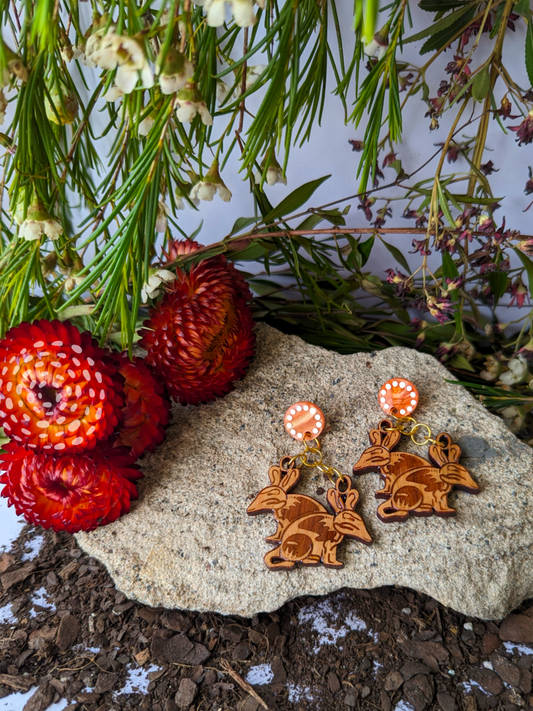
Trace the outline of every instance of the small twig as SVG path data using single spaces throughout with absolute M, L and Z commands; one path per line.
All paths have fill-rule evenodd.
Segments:
M 226 660 L 222 660 L 221 665 L 225 673 L 229 674 L 234 680 L 239 685 L 261 705 L 261 706 L 269 711 L 269 707 L 266 703 L 244 679 L 236 672 Z

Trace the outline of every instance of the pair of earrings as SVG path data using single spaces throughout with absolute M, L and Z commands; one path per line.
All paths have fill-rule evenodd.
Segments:
M 294 456 L 284 456 L 278 465 L 269 468 L 270 486 L 262 489 L 246 511 L 250 516 L 272 511 L 277 521 L 277 531 L 265 540 L 277 545 L 264 556 L 265 564 L 271 569 L 292 569 L 297 564 L 313 566 L 321 563 L 327 567 L 340 568 L 344 564 L 337 559 L 337 548 L 346 536 L 370 546 L 372 540 L 360 515 L 355 511 L 359 498 L 350 478 L 324 463 L 318 438 L 324 428 L 325 421 L 323 413 L 318 406 L 310 402 L 298 402 L 288 409 L 284 417 L 285 430 L 296 440 L 302 442 L 304 449 Z M 414 384 L 405 379 L 392 378 L 379 389 L 379 404 L 387 416 L 369 434 L 370 444 L 353 467 L 354 476 L 369 472 L 379 472 L 384 480 L 384 487 L 375 493 L 376 498 L 385 500 L 377 507 L 377 516 L 383 523 L 405 521 L 410 515 L 447 517 L 455 515 L 456 511 L 448 505 L 447 496 L 454 487 L 476 495 L 480 489 L 465 467 L 459 463 L 461 449 L 446 432 L 433 437 L 428 425 L 416 421 L 412 416 L 420 398 Z M 321 503 L 308 496 L 290 493 L 299 482 L 301 465 L 317 469 L 327 475 L 334 487 L 328 490 L 326 498 L 334 513 L 330 513 Z M 415 444 L 421 446 L 429 444 L 428 459 L 410 453 L 393 451 L 400 442 L 402 435 L 410 437 Z

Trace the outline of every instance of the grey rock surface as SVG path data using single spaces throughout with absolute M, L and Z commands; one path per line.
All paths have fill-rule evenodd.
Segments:
M 444 381 L 452 376 L 433 357 L 403 348 L 341 356 L 259 324 L 257 353 L 246 377 L 227 397 L 197 408 L 175 406 L 166 442 L 141 462 L 146 477 L 140 484 L 140 499 L 129 514 L 111 525 L 76 536 L 81 547 L 104 563 L 122 592 L 149 605 L 251 616 L 260 611 L 272 611 L 295 596 L 324 594 L 342 587 L 369 588 L 385 585 L 403 585 L 416 589 L 465 614 L 488 619 L 500 619 L 524 599 L 533 595 L 532 545 L 533 541 L 533 452 L 510 433 L 501 420 L 487 412 L 464 388 Z M 368 444 L 368 431 L 382 419 L 376 396 L 380 385 L 395 375 L 415 382 L 421 395 L 416 419 L 429 424 L 434 433 L 445 431 L 464 444 L 469 456 L 463 460 L 482 489 L 478 496 L 453 491 L 448 500 L 457 511 L 456 518 L 410 518 L 407 522 L 383 524 L 376 517 L 375 491 L 380 487 L 380 476 L 370 473 L 353 479 L 362 497 L 357 508 L 373 538 L 371 547 L 346 538 L 339 548 L 339 558 L 346 563 L 341 571 L 320 567 L 271 572 L 264 566 L 263 555 L 273 546 L 263 540 L 277 529 L 273 514 L 249 517 L 245 510 L 260 489 L 268 485 L 268 468 L 286 454 L 297 454 L 300 446 L 283 431 L 283 417 L 288 406 L 299 400 L 312 400 L 324 410 L 327 425 L 321 437 L 324 460 L 347 474 Z M 296 492 L 310 494 L 325 503 L 325 496 L 316 492 L 330 485 L 317 470 L 304 468 Z M 404 438 L 399 448 L 425 455 L 427 451 Z

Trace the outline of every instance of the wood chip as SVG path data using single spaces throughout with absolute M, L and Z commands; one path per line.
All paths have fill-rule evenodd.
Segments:
M 142 666 L 147 663 L 150 658 L 150 653 L 149 649 L 144 649 L 144 650 L 135 655 L 135 659 L 140 666 Z
M 0 674 L 0 685 L 3 686 L 8 686 L 8 687 L 18 691 L 19 690 L 27 691 L 30 687 L 36 683 L 36 679 L 31 676 L 22 675 L 18 675 Z

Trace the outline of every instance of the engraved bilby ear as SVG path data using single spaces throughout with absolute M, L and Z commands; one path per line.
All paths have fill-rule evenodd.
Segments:
M 290 491 L 297 483 L 300 477 L 300 470 L 297 468 L 290 468 L 287 472 L 283 477 L 279 485 L 282 489 L 286 492 Z
M 346 510 L 354 510 L 359 500 L 359 492 L 356 490 L 352 490 L 347 493 L 345 502 L 345 506 Z
M 271 466 L 268 473 L 271 483 L 275 486 L 279 486 L 281 481 L 281 468 L 277 466 Z
M 401 438 L 401 433 L 396 430 L 392 430 L 387 433 L 383 440 L 383 445 L 387 450 L 391 450 L 398 445 Z
M 431 444 L 428 449 L 429 458 L 436 466 L 441 467 L 450 461 L 450 451 L 451 447 L 455 447 L 457 445 L 451 445 L 451 437 L 446 433 L 441 433 L 436 437 L 437 444 Z M 459 453 L 460 455 L 460 448 Z
M 456 444 L 454 444 L 449 446 L 449 461 L 452 462 L 458 463 L 461 456 L 461 448 Z
M 382 443 L 383 436 L 383 432 L 379 429 L 371 429 L 369 432 L 369 438 L 371 445 L 376 446 L 380 446 Z
M 345 504 L 341 495 L 337 488 L 332 488 L 327 491 L 327 498 L 328 502 L 333 510 L 337 513 L 345 509 Z

